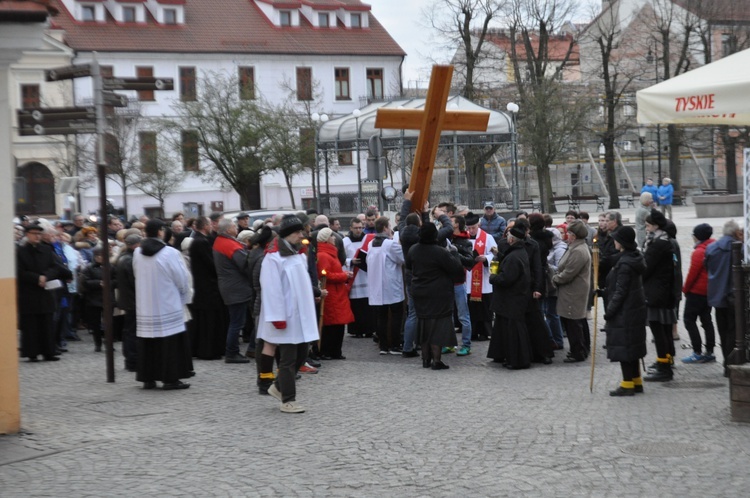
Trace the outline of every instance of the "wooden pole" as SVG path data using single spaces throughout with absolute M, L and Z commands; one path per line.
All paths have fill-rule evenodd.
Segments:
M 593 331 L 594 329 L 591 357 L 590 392 L 593 393 L 593 387 L 595 364 L 595 360 L 597 347 L 598 323 L 597 325 L 598 305 L 598 296 L 596 292 L 599 290 L 598 285 L 599 251 L 596 238 L 593 239 L 592 258 L 595 291 L 594 296 Z
M 318 348 L 318 354 L 321 354 L 322 331 L 323 325 L 324 315 L 325 301 L 325 297 L 326 296 L 322 295 L 320 305 L 320 314 L 318 326 L 319 333 Z M 323 270 L 322 275 L 320 279 L 320 287 L 321 291 L 325 291 L 326 287 L 326 283 L 327 279 L 325 270 Z

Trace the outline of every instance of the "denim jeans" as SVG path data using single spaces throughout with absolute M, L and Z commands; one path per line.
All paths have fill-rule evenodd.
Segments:
M 564 346 L 563 334 L 562 327 L 559 315 L 557 313 L 557 296 L 549 296 L 543 299 L 543 309 L 546 321 L 550 330 L 551 339 L 559 346 Z
M 227 306 L 229 313 L 229 323 L 227 335 L 225 356 L 228 357 L 239 355 L 239 337 L 245 325 L 247 314 L 248 304 L 246 301 L 245 302 L 228 305 Z
M 454 293 L 455 297 L 454 301 L 459 322 L 462 327 L 462 345 L 470 348 L 472 332 L 471 322 L 468 305 L 468 296 L 465 290 L 464 284 L 454 285 Z
M 407 286 L 408 306 L 408 310 L 406 319 L 404 325 L 404 337 L 403 352 L 411 352 L 414 348 L 418 322 L 414 305 L 414 301 L 411 295 L 411 288 Z

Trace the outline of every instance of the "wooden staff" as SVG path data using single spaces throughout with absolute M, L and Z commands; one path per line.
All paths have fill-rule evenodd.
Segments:
M 593 387 L 595 364 L 597 338 L 598 330 L 597 318 L 598 312 L 598 284 L 599 262 L 599 251 L 596 237 L 593 240 L 592 254 L 593 276 L 595 289 L 594 296 L 593 328 L 594 329 L 592 350 L 591 355 L 592 360 L 591 363 L 590 386 L 590 393 L 593 393 Z
M 322 332 L 324 315 L 325 301 L 325 295 L 322 295 L 320 305 L 320 314 L 318 328 L 319 332 L 318 349 L 319 355 L 320 353 L 321 344 L 322 338 Z M 321 291 L 325 291 L 326 287 L 326 283 L 327 279 L 325 270 L 323 270 L 320 280 L 320 287 Z

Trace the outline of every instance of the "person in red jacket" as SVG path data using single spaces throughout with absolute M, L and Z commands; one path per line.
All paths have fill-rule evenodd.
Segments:
M 345 359 L 342 353 L 342 346 L 345 326 L 355 321 L 349 301 L 349 283 L 353 276 L 352 271 L 344 271 L 338 256 L 338 251 L 332 231 L 329 227 L 320 229 L 317 236 L 318 247 L 317 252 L 317 264 L 318 278 L 326 277 L 326 288 L 328 292 L 323 311 L 323 325 L 321 337 L 320 360 Z
M 683 292 L 686 296 L 683 320 L 690 337 L 693 350 L 693 354 L 682 359 L 682 363 L 707 363 L 716 361 L 713 352 L 715 344 L 715 333 L 711 315 L 711 307 L 707 302 L 708 272 L 704 265 L 704 258 L 707 246 L 716 241 L 711 238 L 713 230 L 709 224 L 702 223 L 696 226 L 693 231 L 693 237 L 696 244 L 692 254 L 689 271 L 683 285 Z M 705 334 L 705 354 L 702 354 L 701 338 L 696 321 L 699 317 Z

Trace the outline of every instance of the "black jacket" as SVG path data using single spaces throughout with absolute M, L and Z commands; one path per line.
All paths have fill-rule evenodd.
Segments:
M 497 275 L 490 275 L 489 281 L 493 286 L 491 309 L 498 315 L 508 318 L 524 321 L 527 308 L 530 303 L 529 298 L 531 291 L 531 276 L 528 255 L 522 243 L 517 243 L 506 247 Z
M 656 238 L 648 243 L 644 254 L 646 266 L 646 270 L 643 276 L 643 282 L 647 306 L 651 308 L 673 309 L 676 305 L 674 280 L 675 274 L 676 257 L 673 252 L 673 247 L 671 242 L 665 238 Z
M 218 280 L 213 251 L 212 247 L 212 243 L 207 236 L 199 232 L 195 232 L 188 251 L 191 263 L 190 268 L 193 279 L 194 294 L 191 306 L 194 309 L 204 310 L 221 309 L 224 305 L 219 289 Z
M 81 282 L 84 288 L 84 301 L 87 306 L 98 307 L 103 307 L 103 289 L 102 285 L 103 275 L 103 266 L 97 262 L 93 262 L 82 270 L 82 275 Z
M 115 279 L 117 291 L 116 296 L 116 306 L 120 309 L 126 311 L 133 311 L 136 309 L 135 284 L 135 279 L 133 269 L 133 252 L 126 249 L 120 256 L 116 264 L 115 271 L 116 278 Z
M 417 316 L 421 318 L 438 318 L 452 315 L 455 297 L 454 284 L 463 282 L 465 275 L 465 271 L 458 258 L 457 254 L 451 252 L 437 244 L 418 243 L 412 246 L 405 258 L 405 266 L 412 271 L 411 295 L 414 300 L 414 305 Z
M 72 274 L 67 267 L 55 253 L 53 247 L 43 242 L 35 246 L 28 243 L 18 248 L 16 269 L 17 273 L 18 305 L 19 314 L 40 314 L 53 313 L 56 308 L 56 293 L 39 286 L 39 277 L 43 274 L 48 282 L 59 278 L 64 282 L 72 278 Z
M 623 251 L 616 265 L 609 273 L 606 281 L 607 285 L 605 290 L 607 307 L 605 311 L 607 357 L 613 361 L 636 361 L 646 355 L 646 331 L 647 313 L 645 295 L 641 276 L 646 272 L 646 264 L 642 255 L 636 251 Z
M 529 297 L 534 292 L 539 292 L 544 296 L 546 292 L 546 281 L 544 269 L 541 262 L 540 251 L 539 244 L 533 239 L 528 237 L 523 241 L 523 245 L 527 252 L 531 279 L 531 289 L 529 293 Z
M 548 256 L 553 247 L 553 233 L 545 229 L 541 229 L 539 230 L 534 230 L 529 233 L 529 238 L 537 242 L 538 249 L 539 265 L 538 269 L 541 273 L 542 279 L 542 284 L 540 292 L 543 296 L 547 296 L 547 285 L 549 273 L 548 260 Z

